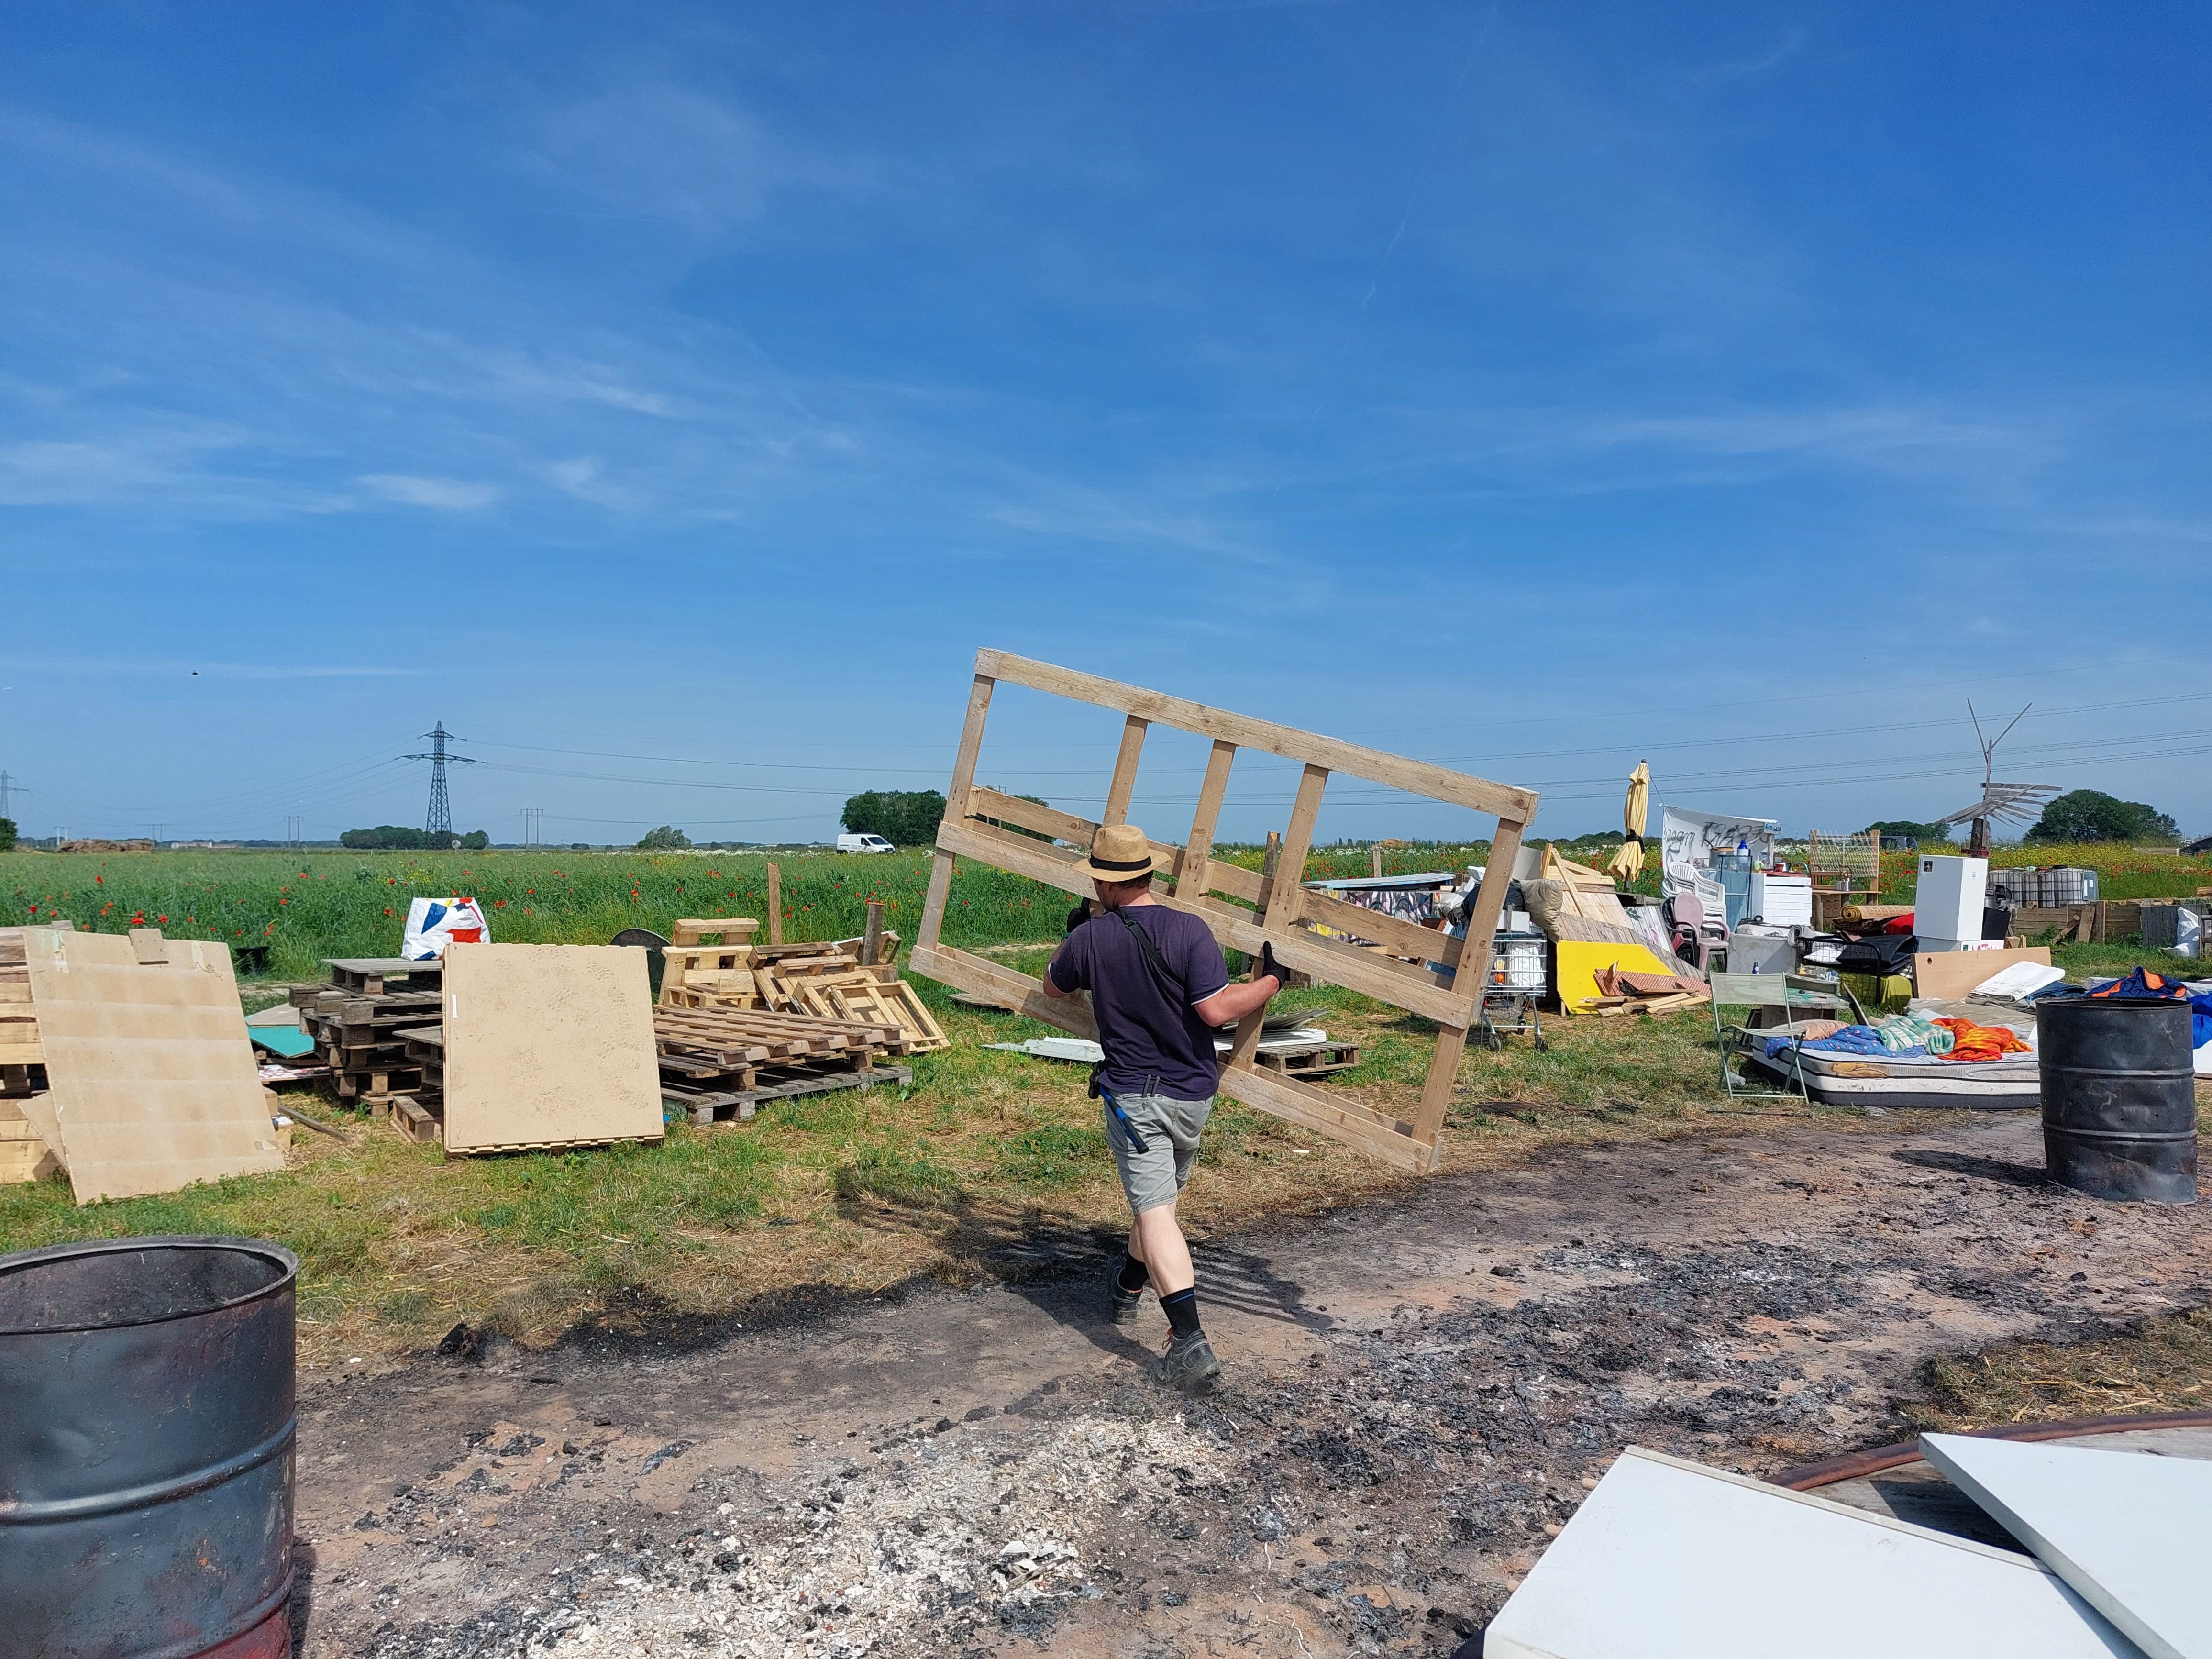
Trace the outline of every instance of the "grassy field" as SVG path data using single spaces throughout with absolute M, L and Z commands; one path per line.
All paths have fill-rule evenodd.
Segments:
M 629 1308 L 717 1316 L 805 1287 L 865 1294 L 921 1274 L 961 1279 L 1036 1272 L 1060 1249 L 1090 1249 L 1127 1220 L 1082 1069 L 982 1049 L 979 1044 L 1045 1033 L 1029 1019 L 951 1003 L 939 986 L 920 982 L 956 1046 L 916 1061 L 914 1086 L 788 1101 L 743 1126 L 673 1127 L 664 1145 L 447 1161 L 301 1089 L 286 1095 L 295 1110 L 340 1123 L 344 1142 L 300 1132 L 285 1173 L 78 1210 L 62 1182 L 0 1189 L 0 1249 L 145 1232 L 246 1233 L 283 1241 L 302 1256 L 303 1352 L 312 1360 L 423 1347 L 462 1318 L 534 1344 Z M 318 978 L 320 957 L 393 953 L 408 896 L 466 892 L 484 902 L 498 939 L 599 943 L 626 925 L 665 929 L 677 915 L 760 912 L 763 859 L 480 853 L 467 854 L 172 854 L 0 858 L 19 908 L 116 931 L 142 917 L 175 935 L 270 943 L 273 980 Z M 1710 1018 L 1694 1012 L 1657 1021 L 1553 1020 L 1548 1054 L 1520 1038 L 1464 1059 L 1449 1124 L 1448 1168 L 1504 1164 L 1563 1141 L 1744 1131 L 1784 1109 L 1719 1100 Z M 1188 1211 L 1200 1234 L 1399 1189 L 1406 1176 L 1226 1103 L 1218 1115 Z M 840 937 L 858 931 L 866 899 L 880 896 L 909 938 L 922 891 L 922 854 L 780 856 L 791 937 Z M 1361 1044 L 1362 1064 L 1331 1085 L 1404 1112 L 1419 1094 L 1433 1027 L 1358 994 L 1325 987 L 1292 998 L 1336 1036 Z M 955 886 L 947 936 L 1029 972 L 1040 971 L 1068 901 L 1022 878 L 969 868 Z M 2118 972 L 2138 956 L 2124 945 L 2078 945 L 2057 952 L 2069 969 Z M 1443 868 L 1481 859 L 1480 848 L 1393 849 L 1390 868 Z M 1365 872 L 1369 855 L 1360 848 L 1317 860 L 1317 873 Z M 272 984 L 246 988 L 251 1006 L 279 1000 Z
M 746 1125 L 673 1126 L 664 1145 L 447 1161 L 301 1090 L 287 1103 L 344 1127 L 344 1142 L 299 1132 L 283 1174 L 235 1179 L 175 1194 L 76 1208 L 61 1182 L 0 1189 L 0 1249 L 148 1232 L 237 1233 L 276 1238 L 302 1256 L 302 1354 L 312 1362 L 422 1348 L 463 1318 L 533 1345 L 645 1305 L 671 1315 L 721 1315 L 805 1288 L 864 1295 L 921 1275 L 958 1280 L 1036 1273 L 1064 1249 L 1091 1250 L 1127 1223 L 1083 1069 L 981 1048 L 981 1043 L 1045 1033 L 1035 1021 L 953 1003 L 923 982 L 957 1046 L 916 1060 L 915 1085 L 783 1102 Z M 1513 1162 L 1547 1145 L 1624 1137 L 1741 1132 L 1770 1109 L 1716 1102 L 1710 1022 L 1692 1013 L 1662 1021 L 1559 1023 L 1547 1054 L 1514 1037 L 1502 1054 L 1469 1054 L 1449 1125 L 1450 1167 Z M 1216 1116 L 1188 1212 L 1199 1236 L 1268 1217 L 1305 1212 L 1403 1188 L 1407 1176 L 1225 1102 Z M 1335 1035 L 1361 1042 L 1363 1063 L 1334 1085 L 1404 1110 L 1418 1095 L 1432 1027 L 1353 994 L 1325 988 L 1297 995 Z M 1028 972 L 1042 969 L 1046 949 L 1013 947 L 993 954 Z

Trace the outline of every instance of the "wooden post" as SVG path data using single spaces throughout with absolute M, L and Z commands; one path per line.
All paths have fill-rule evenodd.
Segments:
M 1413 1127 L 1413 1139 L 1425 1146 L 1438 1145 L 1468 1029 L 1480 1022 L 1483 990 L 1488 979 L 1494 939 L 1525 826 L 1522 823 L 1499 819 L 1457 964 L 1453 988 L 1465 997 L 1467 1012 L 1457 1026 L 1442 1026 Z
M 775 863 L 770 861 L 766 866 L 769 942 L 772 946 L 784 944 L 784 935 L 780 867 Z
M 1384 860 L 1382 848 L 1377 845 L 1371 848 L 1371 873 L 1373 878 L 1379 878 L 1384 874 Z
M 1276 860 L 1275 874 L 1265 894 L 1262 925 L 1271 931 L 1286 931 L 1296 924 L 1302 908 L 1303 893 L 1300 883 L 1328 775 L 1327 769 L 1308 763 L 1303 771 L 1288 826 L 1279 842 L 1270 837 Z M 1249 1069 L 1267 1015 L 1264 1006 L 1239 1022 L 1228 1064 Z
M 1237 745 L 1216 739 L 1210 754 L 1189 835 L 1176 867 L 1176 896 L 1191 902 L 1203 898 L 1208 889 L 1212 846 Z
M 866 921 L 860 949 L 860 965 L 872 967 L 878 963 L 881 956 L 884 905 L 882 901 L 871 900 L 866 902 Z
M 975 676 L 947 797 L 945 823 L 959 824 L 969 817 L 973 781 L 995 680 L 980 672 Z M 939 943 L 943 917 L 955 864 L 954 855 L 940 849 L 935 853 L 914 951 L 918 960 L 933 952 Z
M 1126 823 L 1133 790 L 1143 744 L 1151 722 L 1132 714 L 1127 719 L 1100 823 L 1103 826 Z

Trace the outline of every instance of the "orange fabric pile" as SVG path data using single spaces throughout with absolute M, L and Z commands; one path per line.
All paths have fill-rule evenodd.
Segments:
M 2030 1046 L 2008 1028 L 1980 1026 L 1968 1020 L 1955 1018 L 1938 1018 L 1930 1023 L 1949 1029 L 1955 1036 L 1954 1046 L 1944 1058 L 1953 1061 L 1970 1062 L 1995 1060 L 2008 1054 L 2030 1052 Z

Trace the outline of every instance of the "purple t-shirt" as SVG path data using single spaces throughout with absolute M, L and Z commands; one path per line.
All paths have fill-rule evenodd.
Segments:
M 1180 1100 L 1211 1100 L 1216 1091 L 1218 1075 L 1212 1030 L 1192 1009 L 1230 982 L 1223 955 L 1207 925 L 1199 918 L 1160 904 L 1128 907 L 1120 913 L 1146 929 L 1173 979 L 1183 988 L 1181 1000 L 1172 997 L 1123 923 L 1110 914 L 1094 917 L 1069 934 L 1048 970 L 1060 991 L 1088 990 L 1105 1058 L 1098 1084 L 1109 1095 L 1153 1091 Z

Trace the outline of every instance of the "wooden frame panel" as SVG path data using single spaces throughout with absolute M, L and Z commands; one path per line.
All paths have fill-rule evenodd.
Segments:
M 1157 902 L 1201 917 L 1221 943 L 1255 956 L 1266 945 L 1282 963 L 1437 1022 L 1438 1038 L 1417 1113 L 1410 1121 L 1255 1063 L 1261 1016 L 1241 1023 L 1220 1078 L 1222 1093 L 1419 1173 L 1437 1166 L 1444 1117 L 1469 1027 L 1476 1024 L 1507 882 L 1486 881 L 1463 942 L 1304 888 L 1301 881 L 1329 775 L 1339 770 L 1498 817 L 1489 867 L 1510 870 L 1539 798 L 1536 793 L 987 648 L 980 652 L 912 961 L 913 970 L 1013 1007 L 1062 1030 L 1095 1039 L 1096 1028 L 1083 1001 L 1047 998 L 1039 981 L 941 942 L 942 926 L 956 860 L 965 856 L 1086 898 L 1093 889 L 1081 866 L 1101 825 L 1126 823 L 1146 733 L 1162 724 L 1213 739 L 1188 838 L 1182 845 L 1149 841 L 1164 866 L 1152 888 Z M 974 785 L 992 691 L 1000 680 L 1115 710 L 1127 716 L 1101 821 L 1095 822 Z M 1213 836 L 1235 756 L 1244 747 L 1302 762 L 1304 770 L 1273 876 L 1212 860 Z M 1382 945 L 1374 951 L 1312 931 L 1319 925 Z M 1431 962 L 1457 969 L 1449 978 L 1430 969 Z

